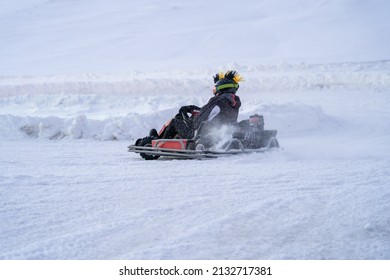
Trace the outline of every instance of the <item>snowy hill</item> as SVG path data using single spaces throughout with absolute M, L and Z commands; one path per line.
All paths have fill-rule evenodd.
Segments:
M 314 0 L 242 1 L 239 5 L 232 1 L 180 1 L 24 0 L 0 1 L 0 259 L 390 259 L 390 189 L 390 95 L 389 19 L 390 5 L 388 1 Z M 237 69 L 245 78 L 238 92 L 243 104 L 239 120 L 257 112 L 265 117 L 266 128 L 277 129 L 282 149 L 278 152 L 201 161 L 144 161 L 138 155 L 128 154 L 126 147 L 173 116 L 181 105 L 204 105 L 211 96 L 212 77 L 218 70 Z
M 388 48 L 390 43 L 388 15 L 390 11 L 390 3 L 385 0 L 360 1 L 356 0 L 268 0 L 264 1 L 246 0 L 239 3 L 235 1 L 203 1 L 115 0 L 111 1 L 99 0 L 67 1 L 63 0 L 23 0 L 17 1 L 1 1 L 0 6 L 0 76 L 76 74 L 89 73 L 118 73 L 132 71 L 193 69 L 199 67 L 208 67 L 215 69 L 228 63 L 237 63 L 250 66 L 268 63 L 276 64 L 281 61 L 312 63 L 355 62 L 389 59 Z

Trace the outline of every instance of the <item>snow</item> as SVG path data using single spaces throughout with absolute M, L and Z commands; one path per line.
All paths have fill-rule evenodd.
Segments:
M 0 6 L 0 174 L 0 259 L 390 259 L 390 78 L 388 1 L 329 1 L 289 0 L 244 1 L 243 5 L 224 1 L 95 1 L 32 0 L 28 1 L 1 1 Z M 239 120 L 258 112 L 264 116 L 266 129 L 278 129 L 278 138 L 282 147 L 279 151 L 209 160 L 169 160 L 145 161 L 137 155 L 127 153 L 127 146 L 147 134 L 150 128 L 159 128 L 185 104 L 204 105 L 211 96 L 212 77 L 218 70 L 237 69 L 247 80 L 240 85 L 239 93 L 242 103 Z
M 369 61 L 387 59 L 390 40 L 388 36 L 390 3 L 384 0 L 361 1 L 357 0 L 273 0 L 260 1 L 247 0 L 242 3 L 222 0 L 208 1 L 115 0 L 108 3 L 104 0 L 67 1 L 63 0 L 37 0 L 9 1 L 0 3 L 0 62 L 0 75 L 45 75 L 97 73 L 119 73 L 134 70 L 140 71 L 159 70 L 193 69 L 197 67 L 211 67 L 215 69 L 228 63 L 238 63 L 251 66 L 266 63 L 278 63 L 282 61 L 316 63 Z

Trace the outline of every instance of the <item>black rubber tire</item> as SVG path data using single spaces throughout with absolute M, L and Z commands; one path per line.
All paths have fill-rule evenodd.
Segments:
M 270 139 L 267 146 L 268 149 L 275 148 L 279 148 L 280 146 L 278 140 L 274 137 L 270 138 Z
M 155 138 L 153 137 L 146 137 L 142 139 L 139 139 L 139 141 L 137 141 L 137 146 L 152 147 L 152 140 Z M 146 160 L 155 160 L 159 158 L 160 156 L 153 155 L 148 153 L 140 153 L 140 156 Z

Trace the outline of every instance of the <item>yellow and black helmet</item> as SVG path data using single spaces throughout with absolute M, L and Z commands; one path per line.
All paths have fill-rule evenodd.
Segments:
M 214 78 L 215 88 L 215 94 L 224 93 L 226 92 L 231 93 L 236 93 L 239 87 L 239 82 L 243 80 L 242 76 L 235 71 L 234 70 L 230 70 L 225 73 L 221 72 L 216 74 L 213 78 Z

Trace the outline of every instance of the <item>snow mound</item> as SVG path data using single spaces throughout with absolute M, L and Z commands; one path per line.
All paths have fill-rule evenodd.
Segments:
M 23 139 L 27 137 L 52 140 L 65 139 L 84 139 L 107 140 L 121 140 L 132 139 L 143 132 L 145 133 L 145 125 L 151 125 L 153 116 L 149 117 L 149 121 L 144 115 L 132 114 L 122 118 L 112 118 L 104 120 L 97 120 L 89 119 L 84 115 L 79 115 L 74 118 L 67 119 L 56 117 L 23 117 L 8 115 L 4 116 L 0 116 L 0 137 L 4 139 Z
M 191 71 L 172 71 L 148 73 L 134 72 L 126 74 L 96 75 L 88 74 L 77 76 L 6 77 L 0 78 L 0 111 L 0 137 L 10 139 L 24 135 L 28 135 L 34 138 L 53 139 L 82 139 L 115 140 L 133 139 L 144 135 L 153 127 L 158 129 L 164 122 L 173 117 L 181 106 L 191 104 L 203 106 L 211 96 L 212 84 L 211 76 L 217 71 L 208 69 L 195 69 Z M 286 136 L 296 133 L 333 130 L 343 126 L 342 111 L 332 112 L 339 104 L 326 104 L 330 102 L 337 102 L 337 93 L 349 94 L 355 103 L 361 102 L 362 109 L 366 108 L 363 103 L 372 102 L 364 100 L 368 93 L 381 97 L 390 90 L 390 60 L 371 62 L 326 64 L 285 64 L 251 66 L 229 65 L 229 69 L 237 69 L 247 80 L 240 85 L 239 94 L 243 104 L 239 118 L 244 119 L 255 113 L 264 115 L 268 129 L 277 129 Z M 300 92 L 300 101 L 294 99 L 292 92 Z M 365 126 L 369 125 L 370 120 L 362 120 Z M 312 102 L 316 97 L 320 103 Z
M 113 117 L 100 120 L 88 118 L 85 114 L 80 114 L 73 118 L 47 117 L 13 116 L 15 115 L 0 115 L 0 138 L 7 139 L 18 139 L 27 137 L 52 140 L 59 139 L 84 139 L 107 140 L 130 140 L 147 135 L 150 128 L 160 129 L 164 121 L 170 119 L 176 112 L 176 110 L 164 110 L 153 113 L 140 114 L 136 113 L 131 113 L 123 117 Z M 277 128 L 287 134 L 293 134 L 299 132 L 306 132 L 330 129 L 333 129 L 336 122 L 333 117 L 326 115 L 320 107 L 316 107 L 299 104 L 272 105 L 264 105 L 252 106 L 250 110 L 247 110 L 241 114 L 240 119 L 246 118 L 253 114 L 258 113 L 263 114 L 266 120 L 266 128 L 271 129 Z

